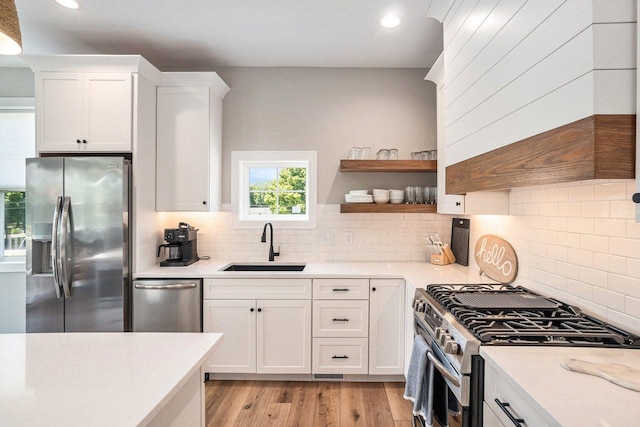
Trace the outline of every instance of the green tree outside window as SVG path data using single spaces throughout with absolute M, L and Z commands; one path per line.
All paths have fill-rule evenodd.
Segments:
M 268 214 L 291 215 L 306 214 L 306 194 L 307 168 L 285 167 L 283 168 L 250 168 L 250 191 L 249 195 L 250 209 L 253 214 Z

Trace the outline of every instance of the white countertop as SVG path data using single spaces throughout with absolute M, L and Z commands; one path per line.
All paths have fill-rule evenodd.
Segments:
M 640 392 L 627 389 L 595 376 L 569 371 L 560 366 L 560 361 L 566 358 L 574 358 L 591 362 L 604 363 L 617 363 L 640 369 L 640 350 L 631 350 L 607 348 L 563 347 L 549 347 L 483 346 L 480 351 L 484 359 L 498 370 L 508 381 L 510 385 L 523 392 L 532 406 L 552 425 L 567 427 L 576 427 L 599 426 L 606 427 L 638 425 L 640 421 Z
M 10 426 L 136 426 L 150 421 L 212 353 L 222 340 L 222 334 L 178 333 L 67 333 L 51 334 L 0 334 L 0 424 Z
M 199 261 L 189 266 L 183 267 L 156 267 L 132 274 L 134 278 L 178 278 L 265 277 L 347 278 L 405 278 L 410 286 L 417 287 L 423 287 L 428 284 L 449 283 L 485 283 L 493 281 L 484 276 L 480 276 L 477 270 L 457 264 L 441 266 L 424 262 L 308 262 L 303 272 L 225 272 L 220 270 L 232 262 L 227 260 L 212 260 L 208 261 Z M 273 264 L 279 264 L 276 260 Z

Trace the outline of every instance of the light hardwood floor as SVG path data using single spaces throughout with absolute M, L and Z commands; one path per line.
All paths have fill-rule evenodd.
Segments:
M 287 426 L 308 427 L 324 426 L 339 427 L 357 426 L 364 427 L 411 427 L 411 402 L 403 400 L 404 383 L 307 382 L 265 381 L 228 381 L 212 380 L 206 382 L 206 413 L 207 427 Z

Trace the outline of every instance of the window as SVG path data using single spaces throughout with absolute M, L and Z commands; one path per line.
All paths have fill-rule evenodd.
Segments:
M 35 155 L 35 124 L 34 101 L 30 98 L 0 98 L 0 157 L 2 165 L 0 169 L 0 227 L 2 239 L 0 243 L 0 259 L 14 259 L 18 257 L 24 257 L 26 253 L 25 238 L 25 159 Z
M 232 225 L 236 228 L 247 228 L 260 227 L 266 222 L 271 222 L 285 228 L 316 228 L 316 152 L 279 152 L 275 151 L 263 152 L 242 152 L 236 151 L 232 154 L 232 202 L 233 218 Z

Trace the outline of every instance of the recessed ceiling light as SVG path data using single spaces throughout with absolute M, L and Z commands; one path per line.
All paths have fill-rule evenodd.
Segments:
M 399 26 L 401 22 L 401 18 L 395 14 L 390 13 L 386 15 L 380 20 L 380 25 L 385 28 L 395 28 Z
M 55 0 L 55 2 L 62 6 L 66 8 L 73 9 L 79 9 L 80 5 L 78 1 L 74 0 Z

